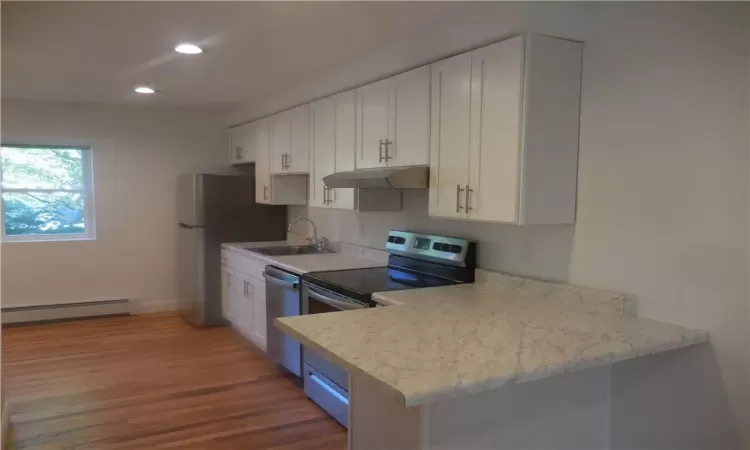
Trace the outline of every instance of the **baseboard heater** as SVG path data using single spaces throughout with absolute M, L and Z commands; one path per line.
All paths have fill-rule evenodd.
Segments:
M 129 299 L 110 300 L 76 303 L 13 307 L 2 308 L 2 325 L 39 323 L 78 319 L 100 317 L 131 315 L 131 309 Z

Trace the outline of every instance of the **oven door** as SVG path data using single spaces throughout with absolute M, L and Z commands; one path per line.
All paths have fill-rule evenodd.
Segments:
M 347 310 L 361 309 L 368 308 L 367 304 L 358 301 L 312 284 L 308 282 L 303 282 L 302 315 L 324 313 Z
M 332 363 L 321 356 L 313 350 L 303 346 L 303 361 L 305 369 L 304 386 L 306 394 L 314 401 L 345 426 L 347 425 L 344 412 L 348 407 L 348 372 L 343 368 Z M 368 308 L 366 304 L 328 290 L 307 282 L 302 283 L 302 315 Z

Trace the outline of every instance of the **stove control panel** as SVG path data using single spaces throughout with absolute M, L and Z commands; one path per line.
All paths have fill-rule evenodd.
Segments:
M 389 233 L 385 248 L 390 253 L 438 262 L 451 265 L 468 266 L 476 266 L 476 242 L 465 239 L 394 230 Z

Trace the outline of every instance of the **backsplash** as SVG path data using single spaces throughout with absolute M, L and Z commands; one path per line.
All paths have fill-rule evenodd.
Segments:
M 575 225 L 519 226 L 432 218 L 427 215 L 428 195 L 427 190 L 404 190 L 404 207 L 402 211 L 388 212 L 363 212 L 295 206 L 289 206 L 288 215 L 290 220 L 299 215 L 310 218 L 316 223 L 319 236 L 324 236 L 334 241 L 340 241 L 379 249 L 383 248 L 389 229 L 399 229 L 475 239 L 479 242 L 478 263 L 483 268 L 551 280 L 568 281 Z

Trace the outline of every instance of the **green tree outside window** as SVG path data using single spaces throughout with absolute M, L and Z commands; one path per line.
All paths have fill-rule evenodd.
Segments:
M 2 195 L 3 221 L 3 235 L 6 240 L 26 240 L 22 237 L 41 237 L 48 236 L 61 238 L 70 234 L 72 238 L 93 237 L 90 223 L 93 218 L 91 201 L 90 149 L 83 148 L 20 146 L 4 145 L 0 149 L 0 191 Z

